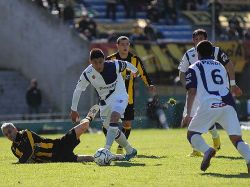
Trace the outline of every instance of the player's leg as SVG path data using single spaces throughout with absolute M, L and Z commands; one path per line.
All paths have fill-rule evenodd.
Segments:
M 217 152 L 221 147 L 221 143 L 219 134 L 216 128 L 216 124 L 214 124 L 209 130 L 209 131 L 212 136 L 214 150 L 215 148 Z
M 99 110 L 99 105 L 95 105 L 91 107 L 86 117 L 82 120 L 81 120 L 79 125 L 75 126 L 73 129 L 75 130 L 76 138 L 79 139 L 79 138 L 83 133 L 87 131 L 89 127 L 89 123 L 94 119 Z
M 191 153 L 189 154 L 188 155 L 188 156 L 193 157 L 202 157 L 203 156 L 201 152 L 197 150 L 193 147 L 192 146 L 193 149 Z M 185 115 L 186 117 L 187 111 L 187 103 L 186 101 L 184 108 L 182 122 L 181 123 L 181 127 L 185 127 L 188 125 L 183 123 L 183 122 Z M 192 117 L 194 112 L 192 110 L 192 115 L 191 115 Z
M 211 158 L 215 155 L 216 151 L 216 150 L 209 146 L 202 137 L 201 135 L 202 134 L 198 132 L 188 131 L 187 136 L 188 139 L 190 143 L 194 149 L 199 151 L 203 153 L 204 154 L 200 169 L 203 171 L 204 171 L 209 167 Z
M 192 119 L 188 128 L 187 138 L 194 149 L 198 150 L 204 154 L 200 169 L 204 171 L 209 167 L 211 158 L 215 155 L 216 151 L 216 150 L 208 145 L 202 137 L 201 134 L 208 132 L 209 128 L 215 123 L 218 118 L 222 113 L 222 111 L 218 109 L 215 109 L 209 108 L 205 105 L 200 107 L 197 111 L 197 112 Z
M 90 155 L 77 155 L 77 162 L 93 162 L 94 161 L 94 157 Z
M 221 116 L 220 121 L 218 121 L 226 131 L 228 134 L 231 141 L 238 151 L 242 156 L 245 160 L 248 168 L 248 174 L 250 171 L 249 172 L 250 160 L 250 149 L 247 143 L 242 140 L 242 135 L 239 121 L 237 115 L 237 114 L 234 108 L 230 106 L 226 106 L 222 108 L 225 108 L 224 114 Z
M 124 117 L 122 120 L 123 121 L 122 123 L 123 127 L 122 125 L 122 131 L 128 140 L 128 138 L 129 138 L 132 127 L 132 120 L 134 120 L 134 105 L 132 104 L 128 104 L 125 110 Z M 117 154 L 123 154 L 123 150 L 121 146 L 119 145 L 117 149 Z

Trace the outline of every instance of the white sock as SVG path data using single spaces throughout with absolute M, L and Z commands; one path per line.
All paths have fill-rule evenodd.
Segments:
M 241 142 L 239 142 L 237 146 L 237 149 L 238 151 L 246 161 L 246 163 L 249 163 L 250 161 L 250 149 L 248 145 L 248 144 L 243 141 Z
M 125 149 L 127 154 L 128 154 L 132 153 L 133 149 L 129 143 L 128 142 L 125 135 L 119 130 L 120 136 L 116 139 L 115 140 L 117 143 Z
M 118 130 L 119 130 L 118 127 L 113 127 L 109 126 L 107 132 L 106 139 L 106 143 L 105 148 L 110 150 L 111 147 L 114 141 L 116 136 L 117 136 Z
M 218 132 L 215 125 L 214 124 L 214 128 L 210 130 L 209 131 L 212 136 L 213 139 L 216 138 L 220 137 L 219 136 Z
M 193 134 L 195 135 L 192 135 L 191 139 L 191 143 L 195 150 L 197 150 L 203 153 L 204 153 L 210 148 L 206 143 L 202 137 L 202 136 L 198 134 Z

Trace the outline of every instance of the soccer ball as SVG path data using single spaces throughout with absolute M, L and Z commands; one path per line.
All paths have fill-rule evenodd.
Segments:
M 111 162 L 113 157 L 111 152 L 107 149 L 103 148 L 99 148 L 94 155 L 94 160 L 97 165 L 101 166 L 105 166 L 110 165 Z

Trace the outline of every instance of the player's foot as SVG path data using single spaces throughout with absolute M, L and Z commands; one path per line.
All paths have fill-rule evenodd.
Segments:
M 202 157 L 203 156 L 201 152 L 194 150 L 187 156 L 192 157 Z
M 215 149 L 210 147 L 205 153 L 203 157 L 203 158 L 200 168 L 202 171 L 206 171 L 209 166 L 210 166 L 210 162 L 211 158 L 215 156 L 216 152 L 216 151 Z
M 247 165 L 248 171 L 249 175 L 250 173 L 250 161 Z
M 112 160 L 115 161 L 124 161 L 125 157 L 125 155 L 123 154 L 113 154 Z
M 116 153 L 119 154 L 125 154 L 123 152 L 123 148 L 119 146 L 118 147 Z
M 129 161 L 130 159 L 135 157 L 137 155 L 137 151 L 134 147 L 132 153 L 128 154 L 125 155 L 125 160 Z
M 94 119 L 100 108 L 99 109 L 99 105 L 93 105 L 90 109 L 87 115 L 87 116 L 92 118 L 92 121 Z
M 216 151 L 218 151 L 221 147 L 220 137 L 218 136 L 217 138 L 213 138 L 213 146 Z

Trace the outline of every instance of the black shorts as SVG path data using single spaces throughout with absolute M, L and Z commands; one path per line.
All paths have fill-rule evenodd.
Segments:
M 76 138 L 76 134 L 74 129 L 71 129 L 71 130 L 58 140 L 54 150 L 53 156 L 54 158 L 53 160 L 56 162 L 76 162 L 77 160 L 77 155 L 75 155 L 73 151 L 76 146 L 80 143 L 80 140 Z
M 134 104 L 128 104 L 125 110 L 124 117 L 124 118 L 121 119 L 124 120 L 129 121 L 134 120 Z

